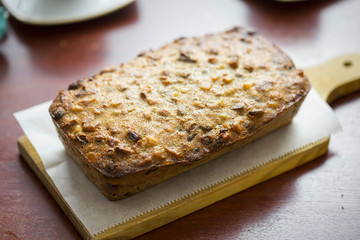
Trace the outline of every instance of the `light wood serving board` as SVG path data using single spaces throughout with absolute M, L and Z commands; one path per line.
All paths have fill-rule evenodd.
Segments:
M 79 220 L 57 189 L 53 182 L 46 172 L 43 164 L 38 154 L 26 136 L 23 136 L 18 139 L 18 147 L 22 156 L 42 182 L 71 221 L 82 236 L 86 239 L 126 239 L 133 238 L 184 216 L 230 196 L 257 184 L 267 180 L 316 158 L 322 155 L 327 151 L 330 138 L 323 139 L 295 151 L 288 150 L 290 153 L 266 164 L 217 184 L 207 189 L 196 193 L 158 209 L 146 213 L 110 229 L 95 236 L 91 235 Z M 313 86 L 325 100 L 329 103 L 340 97 L 360 89 L 360 54 L 351 54 L 342 56 L 317 66 L 305 70 L 305 73 L 309 78 Z

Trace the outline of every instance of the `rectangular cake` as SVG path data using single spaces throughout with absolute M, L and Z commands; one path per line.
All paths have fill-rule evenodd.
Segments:
M 180 38 L 156 50 L 144 52 L 129 62 L 116 67 L 108 68 L 93 76 L 76 81 L 68 86 L 68 90 L 60 91 L 50 107 L 49 111 L 61 139 L 66 149 L 88 177 L 109 200 L 121 199 L 141 191 L 244 145 L 290 122 L 298 110 L 311 86 L 301 70 L 296 69 L 290 58 L 275 45 L 266 40 L 257 33 L 240 27 L 235 27 L 229 31 L 197 37 Z

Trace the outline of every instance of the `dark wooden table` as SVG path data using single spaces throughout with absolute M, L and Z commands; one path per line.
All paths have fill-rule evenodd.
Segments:
M 80 239 L 81 237 L 46 190 L 21 157 L 16 146 L 17 138 L 23 134 L 12 114 L 17 111 L 51 99 L 55 96 L 58 90 L 66 88 L 70 82 L 97 72 L 105 66 L 119 64 L 134 57 L 142 50 L 159 47 L 163 44 L 183 35 L 189 36 L 224 30 L 236 25 L 251 26 L 280 46 L 294 59 L 297 66 L 309 66 L 343 53 L 360 52 L 360 1 L 308 1 L 296 3 L 281 3 L 270 1 L 208 1 L 178 1 L 140 0 L 108 16 L 82 23 L 53 27 L 40 27 L 25 25 L 10 17 L 7 36 L 0 44 L 0 239 Z M 247 190 L 151 232 L 139 237 L 141 239 L 360 239 L 360 93 L 358 92 L 331 104 L 344 130 L 332 136 L 328 154 L 303 166 Z

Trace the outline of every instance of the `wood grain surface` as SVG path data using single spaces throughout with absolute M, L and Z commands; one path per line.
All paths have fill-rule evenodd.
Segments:
M 36 27 L 23 24 L 10 17 L 7 37 L 0 42 L 0 169 L 0 239 L 82 239 L 35 175 L 20 156 L 16 144 L 17 138 L 23 134 L 12 114 L 17 111 L 53 98 L 60 89 L 65 89 L 70 82 L 94 74 L 106 65 L 116 65 L 129 60 L 143 50 L 155 48 L 180 36 L 190 36 L 219 31 L 238 25 L 253 27 L 282 48 L 292 57 L 297 66 L 307 67 L 345 53 L 360 52 L 360 1 L 307 1 L 295 3 L 281 3 L 273 1 L 205 0 L 190 1 L 140 0 L 106 17 L 81 23 L 54 27 Z M 139 237 L 140 239 L 360 239 L 360 233 L 360 109 L 360 93 L 356 92 L 333 103 L 333 107 L 343 128 L 342 132 L 333 135 L 328 152 L 325 156 L 273 179 L 258 185 L 174 222 Z

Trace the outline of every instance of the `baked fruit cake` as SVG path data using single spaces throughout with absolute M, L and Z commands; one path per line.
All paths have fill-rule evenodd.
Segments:
M 60 137 L 66 149 L 91 180 L 108 199 L 113 200 L 121 199 L 143 190 L 250 142 L 290 122 L 298 110 L 310 88 L 309 82 L 301 70 L 296 69 L 291 59 L 275 45 L 266 40 L 257 33 L 236 26 L 229 31 L 192 38 L 180 38 L 154 51 L 147 51 L 130 61 L 117 67 L 108 68 L 91 77 L 79 80 L 69 85 L 68 90 L 60 91 L 49 110 Z

